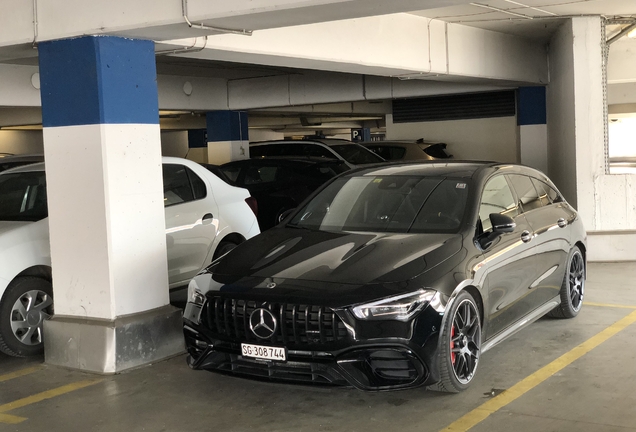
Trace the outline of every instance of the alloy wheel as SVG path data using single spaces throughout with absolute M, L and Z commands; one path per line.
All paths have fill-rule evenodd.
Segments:
M 585 280 L 585 275 L 584 262 L 581 253 L 577 251 L 572 257 L 568 271 L 568 287 L 569 291 L 568 293 L 573 310 L 577 313 L 581 308 L 584 296 Z
M 43 322 L 51 316 L 53 301 L 50 295 L 43 291 L 39 290 L 30 290 L 21 295 L 12 307 L 10 315 L 10 322 L 12 331 L 15 337 L 23 344 L 31 346 L 42 344 L 42 336 Z
M 453 317 L 451 332 L 450 349 L 451 363 L 455 376 L 460 383 L 465 384 L 469 383 L 472 379 L 476 370 L 479 359 L 481 343 L 481 327 L 478 312 L 474 303 L 468 299 L 464 299 L 457 308 Z

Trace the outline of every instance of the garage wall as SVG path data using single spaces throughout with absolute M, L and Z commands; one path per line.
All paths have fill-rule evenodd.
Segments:
M 389 114 L 386 118 L 386 140 L 415 140 L 421 138 L 427 141 L 436 141 L 448 143 L 448 151 L 457 159 L 482 160 L 489 160 L 513 163 L 519 163 L 518 128 L 516 122 L 516 117 L 506 117 L 479 119 L 441 121 L 437 122 L 393 123 L 393 116 Z
M 0 153 L 25 154 L 43 154 L 43 136 L 41 130 L 28 131 L 0 130 Z
M 185 157 L 188 152 L 188 131 L 161 131 L 161 150 L 163 156 L 180 157 Z

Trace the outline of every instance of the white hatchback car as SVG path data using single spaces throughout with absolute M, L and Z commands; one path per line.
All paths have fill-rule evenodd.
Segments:
M 13 356 L 35 355 L 42 351 L 42 324 L 53 312 L 51 264 L 44 163 L 16 168 L 0 173 L 0 351 Z M 229 185 L 203 166 L 185 159 L 163 157 L 164 198 L 169 279 L 170 289 L 183 286 L 213 259 L 224 254 L 240 243 L 260 233 L 256 217 L 256 203 L 247 190 Z

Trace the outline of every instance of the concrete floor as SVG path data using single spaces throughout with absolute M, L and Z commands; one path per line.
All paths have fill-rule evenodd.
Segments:
M 446 395 L 419 389 L 389 393 L 364 393 L 354 389 L 309 387 L 259 382 L 188 369 L 183 356 L 115 376 L 100 377 L 43 365 L 41 359 L 15 359 L 0 355 L 0 431 L 300 431 L 436 431 L 444 428 L 481 405 L 636 310 L 636 263 L 593 264 L 589 266 L 585 306 L 579 316 L 572 320 L 541 319 L 482 356 L 478 374 L 469 390 L 457 395 Z M 519 431 L 636 431 L 636 365 L 636 324 L 629 326 L 506 405 L 469 430 L 478 432 Z M 40 366 L 35 372 L 7 380 L 10 373 L 33 367 Z M 20 423 L 10 425 L 17 417 L 27 418 Z M 607 304 L 630 306 L 635 308 L 612 307 Z M 101 380 L 94 384 L 85 380 Z M 465 426 L 453 430 L 468 430 Z

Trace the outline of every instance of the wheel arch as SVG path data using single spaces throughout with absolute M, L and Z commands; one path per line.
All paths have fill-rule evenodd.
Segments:
M 218 258 L 218 252 L 220 247 L 222 243 L 226 242 L 230 242 L 238 245 L 247 240 L 245 237 L 238 233 L 234 232 L 224 236 L 217 244 L 215 249 L 212 254 L 212 261 Z
M 219 242 L 220 245 L 223 242 L 233 242 L 231 243 L 239 244 L 247 240 L 246 239 L 243 235 L 242 235 L 238 233 L 234 232 L 224 236 Z
M 485 327 L 484 323 L 485 307 L 484 301 L 481 293 L 478 287 L 474 284 L 472 280 L 466 280 L 459 284 L 454 290 L 445 306 L 440 329 L 443 329 L 448 318 L 448 312 L 452 307 L 456 299 L 460 293 L 466 291 L 474 298 L 480 313 L 480 320 L 483 334 Z M 438 343 L 442 343 L 441 337 Z
M 475 300 L 480 313 L 480 320 L 483 330 L 484 326 L 484 304 L 482 296 L 480 291 L 476 287 L 472 285 L 468 285 L 462 290 L 468 292 Z
M 52 267 L 45 265 L 37 265 L 28 268 L 19 273 L 14 279 L 19 277 L 30 276 L 37 277 L 48 280 L 50 283 L 52 280 Z
M 8 288 L 18 279 L 24 277 L 35 277 L 40 278 L 52 283 L 52 270 L 51 266 L 45 265 L 35 265 L 30 267 L 23 270 L 19 273 L 11 280 L 7 286 L 7 288 L 3 294 L 2 297 L 8 292 Z
M 585 244 L 581 241 L 577 241 L 575 244 L 575 246 L 579 247 L 580 250 L 583 256 L 584 266 L 585 266 L 585 270 L 587 270 L 587 250 Z M 587 279 L 587 271 L 585 271 L 585 276 Z

